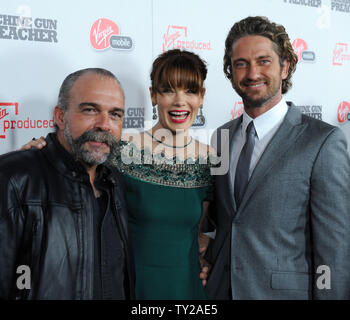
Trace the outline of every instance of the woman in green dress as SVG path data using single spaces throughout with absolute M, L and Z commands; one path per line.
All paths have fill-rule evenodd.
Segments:
M 153 128 L 140 134 L 123 136 L 121 153 L 114 162 L 125 177 L 127 202 L 129 214 L 130 232 L 134 253 L 136 273 L 136 299 L 206 299 L 205 291 L 199 276 L 200 272 L 198 234 L 198 227 L 203 216 L 211 185 L 209 157 L 209 146 L 201 143 L 190 136 L 188 131 L 196 118 L 198 110 L 202 107 L 205 90 L 204 86 L 207 70 L 205 64 L 196 54 L 175 49 L 163 53 L 154 61 L 151 73 L 151 83 L 150 92 L 153 106 L 158 108 L 158 121 Z
M 199 241 L 206 247 L 207 238 L 199 232 L 200 221 L 204 218 L 212 183 L 210 168 L 209 154 L 213 155 L 208 146 L 199 142 L 189 135 L 189 130 L 202 106 L 205 92 L 204 83 L 207 72 L 206 66 L 199 56 L 191 52 L 174 49 L 161 54 L 154 62 L 152 68 L 150 93 L 154 110 L 154 119 L 156 119 L 156 105 L 158 109 L 158 121 L 152 129 L 136 134 L 125 134 L 120 142 L 120 152 L 116 157 L 114 163 L 125 178 L 127 203 L 129 215 L 130 236 L 134 254 L 136 277 L 136 299 L 165 299 L 169 300 L 182 299 L 207 299 L 206 293 L 200 278 Z M 42 138 L 28 143 L 21 149 L 27 149 L 31 147 L 42 148 L 46 141 Z M 200 111 L 199 118 L 203 118 Z

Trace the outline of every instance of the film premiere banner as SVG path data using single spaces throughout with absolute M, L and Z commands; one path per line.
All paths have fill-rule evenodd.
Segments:
M 198 1 L 192 2 L 193 10 L 188 10 L 188 1 L 178 0 L 176 6 L 172 6 L 170 11 L 168 1 L 155 1 L 153 9 L 154 21 L 154 44 L 153 51 L 166 50 L 175 48 L 193 50 L 206 60 L 208 64 L 208 76 L 206 82 L 207 88 L 203 111 L 204 125 L 197 126 L 197 132 L 205 128 L 208 136 L 216 128 L 228 121 L 239 117 L 243 111 L 243 104 L 241 99 L 234 91 L 230 83 L 224 76 L 222 65 L 225 38 L 233 23 L 249 15 L 263 15 L 269 17 L 273 21 L 284 25 L 290 37 L 294 49 L 299 59 L 296 72 L 293 76 L 293 87 L 285 97 L 287 101 L 292 101 L 302 113 L 314 118 L 325 121 L 341 128 L 350 143 L 349 103 L 347 77 L 350 71 L 350 67 L 347 28 L 349 24 L 349 12 L 350 0 L 264 0 L 258 1 L 252 0 L 241 3 L 237 2 L 223 1 L 220 6 L 211 2 L 206 2 L 204 6 L 200 6 Z
M 33 137 L 44 136 L 55 129 L 52 114 L 63 79 L 70 73 L 79 69 L 90 67 L 102 67 L 114 72 L 120 80 L 126 94 L 126 112 L 123 126 L 125 130 L 142 130 L 147 124 L 147 115 L 151 120 L 151 106 L 148 89 L 149 83 L 149 72 L 152 61 L 152 1 L 119 1 L 112 3 L 107 0 L 101 0 L 98 5 L 92 2 L 84 3 L 84 15 L 81 14 L 81 2 L 69 3 L 69 11 L 66 5 L 69 1 L 54 1 L 50 3 L 43 1 L 12 1 L 2 5 L 0 11 L 0 35 L 2 71 L 6 76 L 0 78 L 0 154 L 15 150 Z M 137 24 L 133 23 L 134 19 L 140 22 Z
M 28 61 L 20 67 L 21 61 L 30 56 L 29 52 L 25 53 L 27 44 L 36 46 L 39 43 L 44 43 L 49 47 L 57 47 L 59 36 L 57 29 L 57 20 L 45 17 L 34 17 L 27 15 L 29 12 L 29 7 L 18 7 L 18 12 L 9 12 L 2 6 L 0 14 L 0 25 L 1 57 L 3 74 L 8 74 L 6 81 L 3 76 L 1 80 L 0 106 L 0 137 L 1 153 L 12 150 L 15 147 L 18 140 L 18 133 L 23 130 L 28 134 L 34 134 L 37 129 L 43 129 L 48 131 L 54 129 L 54 124 L 50 115 L 41 112 L 34 115 L 32 111 L 34 108 L 27 108 L 30 104 L 24 105 L 22 103 L 26 87 L 30 87 L 29 82 L 24 83 L 22 77 L 29 72 Z M 40 96 L 38 96 L 36 101 L 40 101 Z M 11 55 L 16 57 L 14 60 Z M 36 109 L 40 108 L 39 104 Z

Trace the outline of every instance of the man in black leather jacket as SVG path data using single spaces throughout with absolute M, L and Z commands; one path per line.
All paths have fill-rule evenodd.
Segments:
M 120 177 L 117 171 L 108 165 L 120 138 L 124 112 L 124 95 L 119 82 L 112 73 L 103 69 L 84 69 L 69 75 L 62 84 L 57 105 L 54 110 L 56 133 L 49 134 L 46 139 L 47 147 L 40 150 L 19 151 L 0 156 L 0 299 L 134 299 L 134 274 L 130 246 L 128 239 L 127 214 Z

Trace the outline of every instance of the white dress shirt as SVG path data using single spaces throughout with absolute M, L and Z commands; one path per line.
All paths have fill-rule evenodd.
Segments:
M 244 111 L 243 114 L 243 118 L 241 126 L 234 135 L 232 143 L 232 160 L 230 168 L 231 169 L 232 181 L 234 181 L 237 164 L 240 154 L 246 140 L 246 129 L 251 120 L 253 121 L 255 128 L 257 134 L 255 138 L 255 142 L 249 170 L 249 178 L 266 147 L 282 123 L 288 110 L 288 106 L 283 98 L 282 98 L 279 103 L 261 115 L 253 119 Z

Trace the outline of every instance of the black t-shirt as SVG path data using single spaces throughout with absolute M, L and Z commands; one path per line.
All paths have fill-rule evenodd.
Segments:
M 125 275 L 125 257 L 124 250 L 117 222 L 110 205 L 109 195 L 106 191 L 102 191 L 101 196 L 96 199 L 93 222 L 94 227 L 94 299 L 98 300 L 115 299 L 121 300 L 125 299 L 124 279 Z

